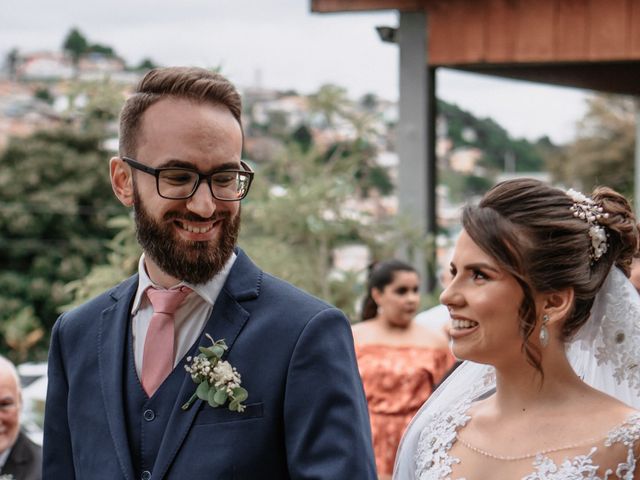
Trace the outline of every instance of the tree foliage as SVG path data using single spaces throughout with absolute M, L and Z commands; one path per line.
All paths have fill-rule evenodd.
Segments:
M 135 70 L 145 71 L 146 70 L 150 70 L 158 67 L 159 65 L 153 60 L 149 57 L 144 57 L 135 68 Z
M 576 139 L 562 151 L 557 151 L 549 157 L 548 167 L 557 179 L 569 185 L 588 191 L 598 185 L 607 185 L 630 197 L 633 196 L 634 185 L 633 180 L 635 147 L 636 109 L 635 99 L 628 97 L 606 94 L 598 94 L 588 99 L 588 111 L 579 123 Z
M 105 115 L 100 106 L 103 102 L 98 94 L 82 108 L 71 114 L 70 119 L 80 115 L 83 120 L 54 130 L 37 132 L 29 137 L 11 139 L 6 150 L 0 154 L 0 262 L 3 266 L 0 275 L 0 352 L 9 349 L 16 360 L 23 360 L 26 354 L 35 357 L 46 352 L 47 333 L 59 314 L 60 306 L 70 301 L 71 297 L 65 288 L 66 284 L 87 274 L 93 265 L 104 262 L 106 258 L 105 243 L 114 235 L 109 220 L 124 211 L 113 198 L 108 173 L 108 153 L 101 148 L 106 134 L 106 122 L 113 119 L 113 115 Z
M 426 240 L 407 223 L 398 218 L 375 219 L 371 214 L 355 209 L 353 200 L 357 197 L 358 186 L 357 175 L 360 165 L 357 155 L 326 157 L 325 153 L 313 148 L 305 152 L 292 143 L 280 158 L 263 167 L 243 210 L 243 224 L 241 244 L 267 270 L 340 307 L 353 318 L 356 300 L 363 290 L 362 278 L 354 283 L 354 273 L 336 272 L 333 268 L 333 255 L 337 247 L 355 244 L 366 244 L 374 258 L 387 258 L 396 254 L 401 245 L 407 244 L 415 250 L 428 248 Z
M 88 39 L 76 28 L 72 28 L 64 39 L 62 47 L 63 51 L 67 52 L 76 66 L 84 55 L 95 53 L 109 57 L 117 57 L 116 53 L 112 47 L 110 46 L 98 43 L 89 43 Z
M 65 38 L 63 42 L 63 50 L 68 53 L 71 57 L 74 63 L 77 64 L 82 55 L 86 52 L 88 46 L 88 42 L 85 36 L 76 28 L 72 28 L 69 32 Z
M 506 157 L 513 154 L 515 161 L 515 168 L 516 172 L 539 171 L 544 167 L 544 157 L 536 144 L 523 139 L 513 139 L 506 130 L 490 118 L 479 119 L 470 113 L 461 109 L 455 105 L 442 101 L 438 101 L 438 112 L 446 119 L 448 134 L 454 147 L 472 146 L 480 148 L 484 153 L 482 161 L 482 165 L 490 171 L 503 171 Z
M 386 258 L 395 255 L 400 245 L 408 245 L 410 249 L 426 251 L 428 243 L 420 232 L 415 231 L 410 222 L 402 219 L 391 219 L 375 222 L 369 214 L 359 212 L 351 207 L 356 187 L 355 177 L 359 162 L 353 157 L 328 158 L 314 146 L 306 151 L 292 141 L 281 156 L 257 169 L 257 178 L 247 199 L 243 202 L 240 244 L 264 269 L 340 307 L 353 318 L 355 314 L 355 305 L 364 288 L 362 273 L 338 272 L 333 269 L 333 254 L 336 248 L 344 245 L 363 244 L 369 247 L 374 258 Z M 74 295 L 73 304 L 80 303 L 121 280 L 134 271 L 139 254 L 131 218 L 121 217 L 117 222 L 118 234 L 109 247 L 108 261 L 93 268 L 89 274 L 68 285 Z
M 310 96 L 310 105 L 311 109 L 322 117 L 325 125 L 332 128 L 336 122 L 336 117 L 343 114 L 347 106 L 351 103 L 348 98 L 346 89 L 342 87 L 332 84 L 326 84 L 321 86 L 317 92 Z
M 26 139 L 14 139 L 0 159 L 0 262 L 3 266 L 0 276 L 0 322 L 4 327 L 4 341 L 8 343 L 7 331 L 16 321 L 28 327 L 50 329 L 58 314 L 58 306 L 69 301 L 64 286 L 67 282 L 84 276 L 93 264 L 104 260 L 104 241 L 112 235 L 106 224 L 110 217 L 119 211 L 113 200 L 108 177 L 107 155 L 99 147 L 100 139 L 67 128 L 51 132 L 40 132 Z

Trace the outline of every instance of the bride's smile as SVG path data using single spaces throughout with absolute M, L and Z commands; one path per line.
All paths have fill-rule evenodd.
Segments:
M 451 319 L 450 333 L 453 353 L 457 358 L 484 363 L 495 364 L 497 352 L 501 352 L 499 357 L 516 355 L 522 359 L 518 326 L 519 309 L 523 298 L 522 289 L 515 278 L 501 268 L 493 258 L 486 253 L 463 231 L 459 237 L 451 263 L 452 282 L 440 297 L 440 302 L 449 308 Z

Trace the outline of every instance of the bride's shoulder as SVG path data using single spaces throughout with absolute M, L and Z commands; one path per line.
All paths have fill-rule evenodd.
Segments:
M 623 418 L 616 423 L 614 427 L 608 432 L 608 439 L 613 442 L 617 441 L 621 441 L 624 443 L 635 442 L 640 440 L 640 411 L 629 408 L 621 410 L 624 414 Z M 638 446 L 640 448 L 640 441 Z

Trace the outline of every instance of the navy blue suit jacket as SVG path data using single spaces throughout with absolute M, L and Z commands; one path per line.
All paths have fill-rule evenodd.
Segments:
M 238 250 L 238 257 L 217 300 L 204 330 L 215 339 L 224 339 L 229 347 L 227 359 L 242 374 L 242 385 L 248 390 L 247 411 L 242 414 L 223 408 L 213 409 L 199 400 L 186 412 L 179 407 L 193 394 L 195 385 L 185 371 L 180 393 L 175 400 L 153 469 L 153 479 L 332 479 L 376 479 L 366 401 L 356 363 L 350 326 L 344 314 L 335 308 L 258 269 L 242 251 Z M 136 275 L 113 289 L 60 317 L 54 326 L 49 357 L 49 380 L 44 429 L 44 480 L 135 479 L 125 424 L 123 404 L 123 360 L 131 305 L 137 286 Z

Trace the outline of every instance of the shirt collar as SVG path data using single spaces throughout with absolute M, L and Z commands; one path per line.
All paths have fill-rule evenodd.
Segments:
M 224 284 L 233 265 L 237 257 L 237 253 L 233 252 L 221 271 L 205 283 L 199 284 L 193 284 L 183 281 L 172 287 L 175 288 L 182 286 L 187 286 L 199 295 L 207 304 L 213 305 Z M 163 288 L 156 284 L 149 278 L 147 273 L 144 260 L 146 255 L 143 253 L 140 258 L 138 265 L 138 273 L 139 277 L 138 288 L 133 303 L 131 311 L 132 315 L 135 315 L 139 309 L 144 298 L 144 293 L 148 287 Z
M 0 453 L 0 471 L 1 471 L 5 464 L 10 454 L 13 447 L 13 445 L 12 445 L 4 451 Z

